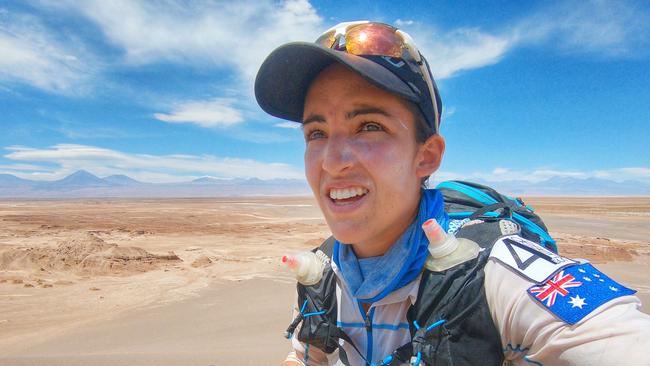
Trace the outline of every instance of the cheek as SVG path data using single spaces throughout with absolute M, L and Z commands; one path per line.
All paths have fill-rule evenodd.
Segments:
M 417 202 L 420 190 L 420 181 L 416 174 L 414 162 L 415 156 L 413 152 L 404 148 L 404 144 L 390 143 L 386 144 L 369 146 L 360 153 L 377 191 L 377 200 L 376 213 L 389 220 L 406 215 L 410 215 L 410 211 Z
M 386 142 L 370 144 L 360 144 L 357 154 L 368 170 L 375 178 L 378 188 L 391 189 L 395 187 L 405 188 L 405 184 L 412 181 L 418 181 L 414 167 L 414 155 L 405 150 L 403 145 L 395 141 L 386 141 Z
M 320 150 L 310 145 L 305 146 L 304 160 L 305 172 L 306 178 L 310 186 L 314 189 L 318 187 L 319 176 L 321 164 L 321 157 Z

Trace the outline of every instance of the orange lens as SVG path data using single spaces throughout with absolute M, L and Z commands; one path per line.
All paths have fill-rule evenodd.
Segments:
M 375 55 L 395 57 L 402 57 L 402 50 L 403 40 L 395 33 L 396 29 L 387 25 L 371 23 L 352 26 L 346 33 L 345 38 L 347 52 L 356 55 Z
M 318 38 L 315 42 L 315 43 L 327 48 L 332 48 L 336 39 L 335 34 L 336 36 L 336 30 L 332 30 L 330 31 L 325 33 Z

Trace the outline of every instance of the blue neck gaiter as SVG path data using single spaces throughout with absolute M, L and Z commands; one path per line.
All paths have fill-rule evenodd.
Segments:
M 362 302 L 371 303 L 378 301 L 397 289 L 401 288 L 416 278 L 421 272 L 428 254 L 428 241 L 421 226 L 428 219 L 435 218 L 445 231 L 448 229 L 448 217 L 444 210 L 444 203 L 442 195 L 435 189 L 423 190 L 417 217 L 385 254 L 377 257 L 358 259 L 355 254 L 350 244 L 345 244 L 335 241 L 333 252 L 333 258 L 350 290 L 355 298 Z

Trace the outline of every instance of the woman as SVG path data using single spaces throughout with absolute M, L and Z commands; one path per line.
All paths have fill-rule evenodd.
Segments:
M 296 323 L 301 325 L 292 336 L 293 349 L 283 365 L 322 364 L 347 364 L 351 365 L 416 363 L 467 365 L 533 364 L 555 365 L 634 364 L 648 364 L 641 351 L 650 338 L 650 318 L 637 310 L 640 304 L 633 291 L 614 283 L 618 292 L 610 292 L 579 281 L 568 282 L 569 271 L 605 276 L 589 265 L 556 256 L 527 240 L 514 235 L 507 237 L 526 253 L 519 253 L 503 240 L 476 240 L 485 248 L 471 260 L 438 273 L 425 270 L 428 242 L 420 227 L 424 221 L 433 217 L 447 230 L 449 221 L 439 191 L 422 189 L 424 180 L 438 169 L 446 146 L 439 130 L 442 103 L 427 63 L 407 34 L 382 23 L 355 22 L 339 24 L 323 34 L 315 43 L 291 43 L 274 50 L 261 67 L 256 80 L 256 97 L 262 109 L 275 116 L 302 123 L 306 145 L 305 166 L 307 179 L 335 239 L 321 248 L 332 261 L 319 285 L 298 287 L 299 295 Z M 586 288 L 595 296 L 588 299 L 564 289 L 572 286 Z M 529 256 L 522 267 L 519 255 Z

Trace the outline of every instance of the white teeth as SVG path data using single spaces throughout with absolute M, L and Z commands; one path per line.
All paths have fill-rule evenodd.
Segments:
M 352 187 L 354 188 L 335 189 L 331 189 L 329 194 L 330 198 L 336 200 L 341 199 L 345 199 L 357 196 L 361 196 L 369 192 L 365 189 L 360 187 Z

